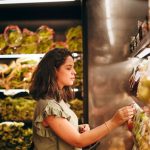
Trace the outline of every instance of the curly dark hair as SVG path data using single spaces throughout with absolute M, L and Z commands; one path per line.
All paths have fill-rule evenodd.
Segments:
M 44 99 L 48 98 L 52 98 L 56 100 L 56 101 L 60 101 L 60 99 L 64 99 L 66 101 L 73 98 L 73 93 L 70 86 L 65 86 L 60 92 L 56 79 L 56 69 L 58 69 L 65 61 L 68 56 L 70 56 L 73 58 L 72 54 L 69 50 L 60 48 L 56 48 L 46 53 L 45 55 L 39 63 L 37 67 L 32 76 L 31 83 L 29 90 L 32 97 L 36 100 Z

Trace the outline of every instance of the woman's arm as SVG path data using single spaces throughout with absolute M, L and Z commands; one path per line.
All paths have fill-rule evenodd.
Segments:
M 70 124 L 68 120 L 64 118 L 61 118 L 53 116 L 49 116 L 44 120 L 53 131 L 61 138 L 67 143 L 76 147 L 85 147 L 99 140 L 106 135 L 115 128 L 117 127 L 129 119 L 131 119 L 133 116 L 134 112 L 134 108 L 131 106 L 127 106 L 118 110 L 116 114 L 114 115 L 112 119 L 109 120 L 105 123 L 89 131 L 83 133 L 79 133 L 77 129 L 71 124 Z

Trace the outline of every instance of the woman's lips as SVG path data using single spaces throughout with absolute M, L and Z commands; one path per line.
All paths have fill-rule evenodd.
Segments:
M 75 80 L 75 78 L 71 78 L 71 80 Z

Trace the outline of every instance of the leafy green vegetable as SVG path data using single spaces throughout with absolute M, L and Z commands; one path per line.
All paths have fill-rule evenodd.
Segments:
M 3 34 L 0 34 L 0 54 L 1 54 L 3 49 L 5 48 L 7 44 L 4 38 Z
M 80 51 L 80 53 L 83 49 L 82 42 L 83 44 L 82 39 L 82 27 L 80 26 L 76 26 L 78 27 L 73 27 L 69 29 L 66 33 L 66 41 L 68 45 L 69 49 L 69 50 L 74 51 Z
M 10 47 L 15 47 L 20 45 L 22 41 L 22 35 L 21 31 L 19 27 L 14 25 L 9 25 L 11 26 L 7 26 L 4 31 L 4 35 L 5 39 Z

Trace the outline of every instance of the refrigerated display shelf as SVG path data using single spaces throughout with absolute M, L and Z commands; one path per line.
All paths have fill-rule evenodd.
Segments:
M 0 89 L 0 92 L 3 92 L 5 96 L 6 95 L 15 95 L 22 92 L 26 92 L 29 93 L 29 90 L 25 89 L 7 89 L 9 90 L 4 89 Z
M 137 57 L 140 53 L 144 52 L 142 51 L 146 49 L 145 48 L 150 44 L 150 32 L 147 33 L 147 34 L 139 44 L 136 48 L 131 55 L 131 57 Z M 145 58 L 145 55 L 144 56 Z
M 137 53 L 137 56 L 136 57 L 140 58 L 144 58 L 150 55 L 150 48 L 144 48 L 141 52 Z
M 41 58 L 45 55 L 43 54 L 10 54 L 6 55 L 0 55 L 0 58 L 4 59 L 15 58 Z
M 15 58 L 41 58 L 46 54 L 7 54 L 5 55 L 0 55 L 0 58 L 4 59 Z M 73 52 L 72 55 L 74 58 L 77 58 L 82 56 L 82 53 L 80 52 Z
M 26 92 L 29 93 L 29 90 L 27 89 L 7 89 L 9 90 L 5 89 L 0 89 L 0 92 L 3 92 L 5 96 L 6 95 L 15 95 L 22 92 Z M 75 92 L 79 92 L 81 90 L 78 88 L 73 88 L 74 93 Z

